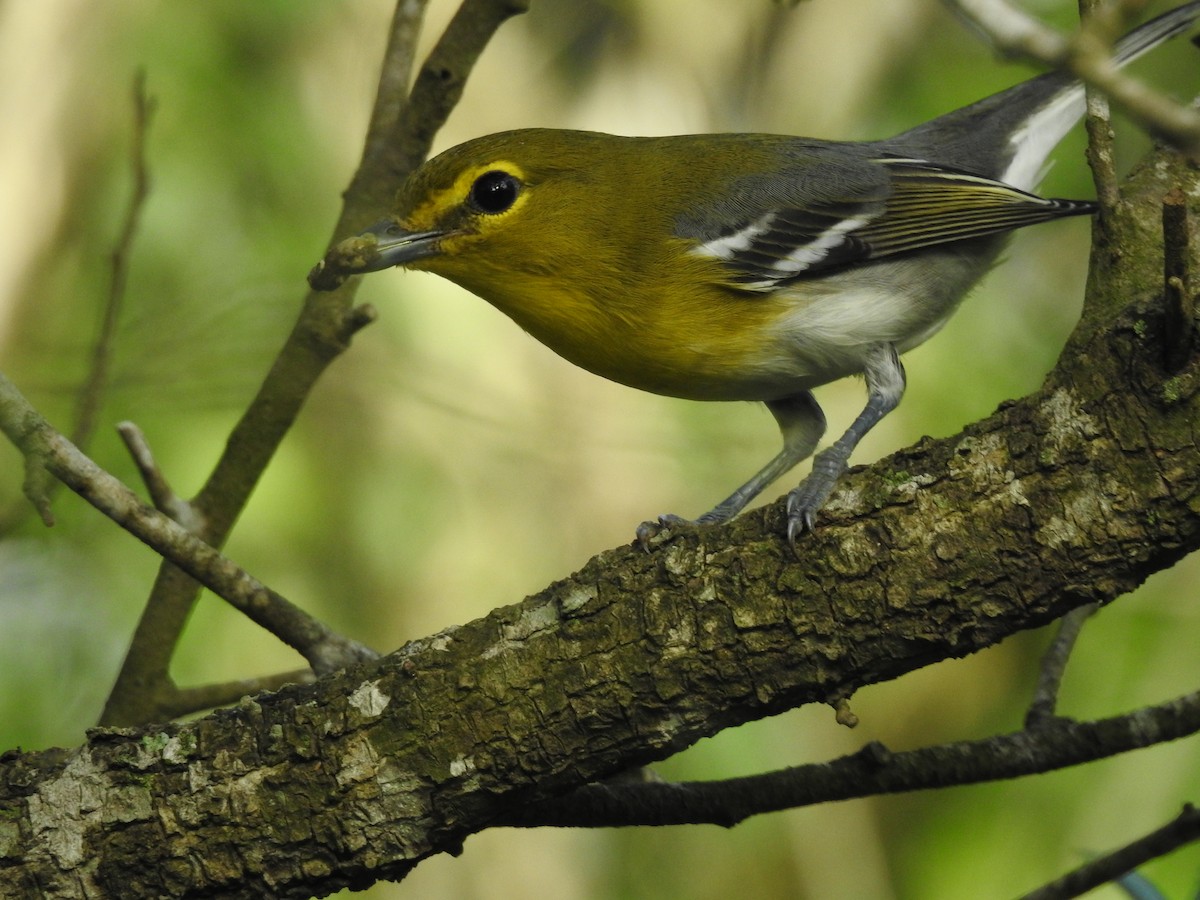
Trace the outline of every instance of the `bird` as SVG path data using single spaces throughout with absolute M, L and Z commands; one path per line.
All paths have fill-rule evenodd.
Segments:
M 401 185 L 392 211 L 374 226 L 335 247 L 310 275 L 312 285 L 328 287 L 347 276 L 398 266 L 442 275 L 498 308 L 529 334 L 572 363 L 609 380 L 657 394 L 702 401 L 761 401 L 775 418 L 783 441 L 779 452 L 721 503 L 693 520 L 667 514 L 638 525 L 637 538 L 646 549 L 657 533 L 678 523 L 717 524 L 731 519 L 770 484 L 815 452 L 827 426 L 812 389 L 848 376 L 863 375 L 868 400 L 844 434 L 815 455 L 809 475 L 786 496 L 788 542 L 810 530 L 861 439 L 900 403 L 906 382 L 901 356 L 937 333 L 998 256 L 1013 229 L 1096 211 L 1092 201 L 1040 197 L 1036 192 L 1049 154 L 1084 112 L 1084 85 L 1066 73 L 1049 72 L 883 140 L 852 142 L 768 134 L 728 133 L 641 137 L 547 128 L 513 130 L 471 139 L 424 162 Z M 1133 30 L 1114 45 L 1114 61 L 1123 65 L 1185 30 L 1200 16 L 1200 1 L 1177 7 Z

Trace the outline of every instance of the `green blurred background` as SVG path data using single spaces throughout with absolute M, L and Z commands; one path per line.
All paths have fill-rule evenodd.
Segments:
M 129 190 L 132 76 L 142 66 L 158 108 L 148 142 L 153 188 L 137 243 L 94 458 L 133 485 L 137 479 L 110 425 L 129 418 L 143 427 L 164 470 L 184 496 L 197 489 L 296 316 L 308 268 L 322 253 L 359 151 L 391 9 L 388 0 L 227 0 L 166 4 L 124 0 L 0 2 L 0 366 L 56 424 L 67 428 L 108 284 L 108 266 Z M 341 630 L 383 651 L 518 599 L 630 536 L 636 523 L 665 510 L 693 516 L 709 507 L 778 448 L 774 422 L 756 405 L 690 403 L 640 394 L 569 367 L 479 300 L 435 278 L 396 272 L 369 277 L 359 295 L 381 314 L 323 380 L 236 530 L 227 552 L 250 571 Z M 1200 786 L 1194 739 L 1067 772 L 1004 784 L 840 804 L 762 817 L 729 832 L 711 827 L 609 831 L 496 831 L 469 838 L 463 857 L 428 860 L 403 884 L 375 886 L 371 898 L 614 900 L 649 898 L 942 898 L 1011 896 L 1167 820 Z M 788 12 L 763 0 L 539 0 L 531 13 L 504 26 L 436 147 L 512 126 L 565 126 L 637 134 L 746 129 L 861 139 L 886 135 L 1020 80 L 1028 70 L 1000 62 L 933 0 L 815 0 Z M 0 748 L 77 744 L 98 715 L 158 563 L 152 554 L 65 491 L 55 502 L 59 525 L 48 531 L 31 519 L 0 544 Z M 1039 385 L 1077 317 L 1085 269 L 1088 222 L 1072 220 L 1021 233 L 1004 263 L 937 339 L 909 355 L 906 403 L 861 445 L 854 460 L 866 463 L 929 434 L 943 437 Z M 825 759 L 877 739 L 898 750 L 1018 728 L 1048 633 L 1039 631 L 963 661 L 945 663 L 856 695 L 857 730 L 838 727 L 829 708 L 803 709 L 709 739 L 660 767 L 666 778 L 712 778 Z M 1107 609 L 1087 628 L 1064 685 L 1062 712 L 1079 717 L 1110 715 L 1194 689 L 1200 669 L 1196 648 L 1198 563 L 1193 558 Z M 207 595 L 187 631 L 173 671 L 182 684 L 246 677 L 299 666 L 298 657 Z M 1200 85 L 1196 51 L 1179 41 L 1142 70 L 1185 96 Z M 1191 847 L 1145 870 L 1172 897 L 1186 896 L 1200 878 L 1200 851 Z M 1091 196 L 1079 139 L 1065 145 L 1045 192 Z M 818 392 L 838 434 L 862 405 L 862 384 L 850 380 Z M 0 447 L 0 509 L 19 504 L 20 457 Z M 1034 10 L 1060 25 L 1072 21 L 1074 3 L 1044 1 Z M 457 4 L 433 0 L 425 46 Z M 1121 145 L 1126 165 L 1145 147 L 1135 138 Z

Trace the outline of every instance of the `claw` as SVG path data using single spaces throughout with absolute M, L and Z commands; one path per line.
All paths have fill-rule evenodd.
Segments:
M 797 518 L 788 517 L 786 533 L 789 545 L 793 553 L 797 552 L 796 542 L 798 538 L 806 529 L 806 525 L 803 519 Z
M 797 541 L 804 533 L 813 531 L 815 527 L 816 515 L 817 510 L 812 508 L 805 508 L 796 510 L 789 509 L 787 525 L 787 540 L 793 552 L 797 552 Z
M 787 516 L 787 540 L 795 552 L 797 539 L 803 534 L 814 530 L 817 514 L 832 491 L 833 482 L 816 482 L 811 476 L 789 493 L 786 504 Z

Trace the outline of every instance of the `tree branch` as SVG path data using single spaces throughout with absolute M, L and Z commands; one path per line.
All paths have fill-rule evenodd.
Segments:
M 894 753 L 879 744 L 869 744 L 860 751 L 829 762 L 793 767 L 763 774 L 712 782 L 662 783 L 591 783 L 564 796 L 513 809 L 494 824 L 511 827 L 608 827 L 712 824 L 731 827 L 754 815 L 861 797 L 981 783 L 1053 771 L 1188 736 L 1200 731 L 1200 695 L 1199 691 L 1162 704 L 1104 720 L 1082 723 L 1059 719 L 1038 728 L 988 738 Z

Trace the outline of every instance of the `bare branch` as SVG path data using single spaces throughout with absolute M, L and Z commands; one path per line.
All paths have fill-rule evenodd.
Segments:
M 376 657 L 372 651 L 339 635 L 242 570 L 175 521 L 142 503 L 124 484 L 100 468 L 39 415 L 7 377 L 0 373 L 0 428 L 27 457 L 35 457 L 45 469 L 118 524 L 269 631 L 300 652 L 318 673 L 332 671 L 353 662 Z
M 117 430 L 137 466 L 156 509 L 169 516 L 194 534 L 198 534 L 202 528 L 202 522 L 192 505 L 176 494 L 157 465 L 144 434 L 134 422 L 124 421 L 117 424 Z
M 80 392 L 75 424 L 70 436 L 75 445 L 86 450 L 96 427 L 96 419 L 108 385 L 112 349 L 126 288 L 133 245 L 144 206 L 150 192 L 150 181 L 146 158 L 146 138 L 155 106 L 154 100 L 146 95 L 145 72 L 140 70 L 134 78 L 133 91 L 134 122 L 130 154 L 132 190 L 120 235 L 111 256 L 111 271 L 109 289 L 100 328 L 93 347 L 91 366 L 87 379 Z
M 666 783 L 643 782 L 591 784 L 558 798 L 509 811 L 499 824 L 516 827 L 610 827 L 644 825 L 714 824 L 730 827 L 754 815 L 867 796 L 980 783 L 1047 772 L 1186 737 L 1200 731 L 1200 691 L 1121 716 L 1084 723 L 1058 719 L 1037 729 L 894 754 L 876 742 L 853 754 L 829 762 L 794 767 L 763 774 L 714 782 Z

